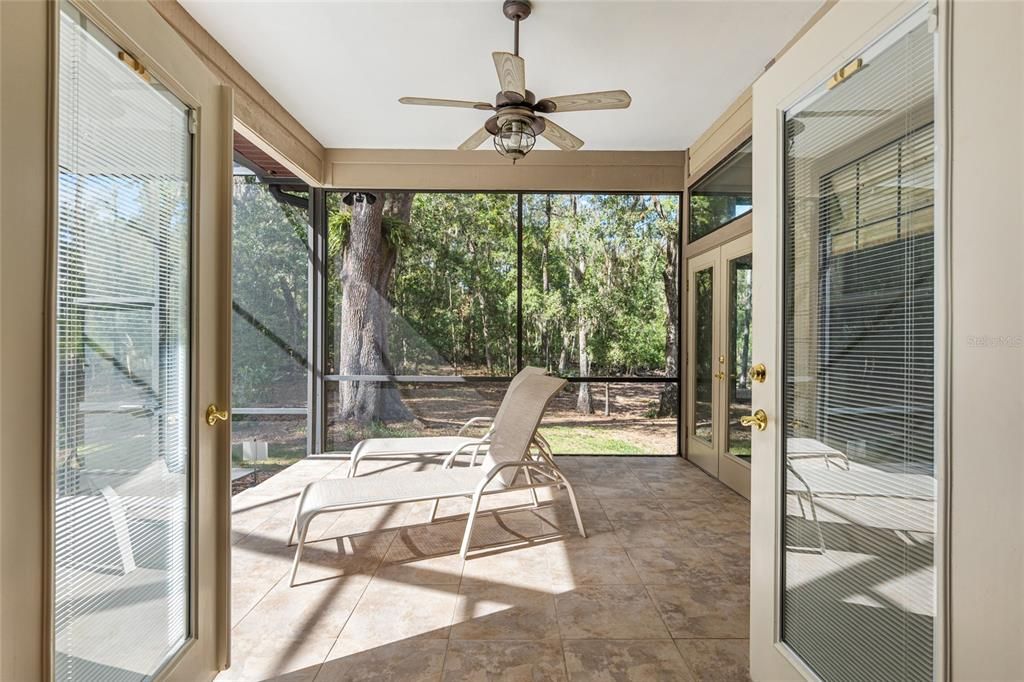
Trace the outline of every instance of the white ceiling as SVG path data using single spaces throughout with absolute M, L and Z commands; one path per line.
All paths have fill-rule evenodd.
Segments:
M 327 148 L 452 149 L 483 124 L 488 112 L 400 105 L 400 95 L 492 101 L 498 87 L 490 52 L 512 49 L 513 24 L 501 15 L 501 0 L 425 1 L 421 0 L 329 1 L 179 0 L 183 6 Z M 533 14 L 521 26 L 521 55 L 526 59 L 527 86 L 540 97 L 622 88 L 630 92 L 634 102 L 628 110 L 554 113 L 552 119 L 586 141 L 586 149 L 623 150 L 675 150 L 687 148 L 759 73 L 820 5 L 820 0 L 591 1 L 535 0 Z M 538 147 L 553 148 L 545 141 L 538 141 Z

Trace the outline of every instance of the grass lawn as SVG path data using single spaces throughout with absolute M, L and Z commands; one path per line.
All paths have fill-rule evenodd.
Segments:
M 577 454 L 644 454 L 645 450 L 641 446 L 618 437 L 607 429 L 589 427 L 585 426 L 553 426 L 541 428 L 540 432 L 549 442 L 555 452 L 563 452 Z

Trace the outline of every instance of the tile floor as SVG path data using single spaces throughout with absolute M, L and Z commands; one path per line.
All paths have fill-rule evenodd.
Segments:
M 287 585 L 293 550 L 284 546 L 297 494 L 308 481 L 345 475 L 345 459 L 307 459 L 233 499 L 233 666 L 219 680 L 353 681 L 358 680 L 724 680 L 747 680 L 749 503 L 683 459 L 638 457 L 563 457 L 558 460 L 576 489 L 588 538 L 579 537 L 565 494 L 546 495 L 535 510 L 523 492 L 485 498 L 486 508 L 517 504 L 517 509 L 479 516 L 469 560 L 458 557 L 468 500 L 443 500 L 437 523 L 427 524 L 427 502 L 325 515 L 314 521 L 296 588 Z M 421 469 L 436 463 L 376 461 L 375 468 Z

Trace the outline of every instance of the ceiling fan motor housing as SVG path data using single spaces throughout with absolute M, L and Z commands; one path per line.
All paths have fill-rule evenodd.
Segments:
M 527 0 L 505 0 L 503 4 L 503 14 L 509 19 L 515 21 L 521 21 L 527 18 L 530 14 L 532 10 L 531 3 Z

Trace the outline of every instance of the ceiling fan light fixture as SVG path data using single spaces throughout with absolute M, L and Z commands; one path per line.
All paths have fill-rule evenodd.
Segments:
M 342 202 L 348 206 L 352 206 L 357 203 L 367 203 L 371 205 L 375 203 L 377 199 L 376 195 L 368 192 L 350 192 L 343 195 Z
M 516 161 L 525 157 L 534 147 L 536 140 L 536 135 L 530 121 L 526 118 L 510 117 L 503 121 L 494 137 L 494 145 L 497 152 L 505 157 Z

